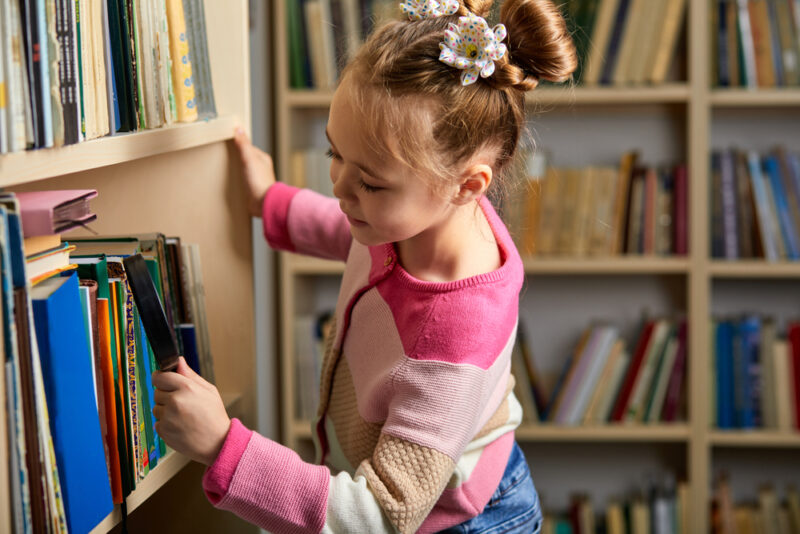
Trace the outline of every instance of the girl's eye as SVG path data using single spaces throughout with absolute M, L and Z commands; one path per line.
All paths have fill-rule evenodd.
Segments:
M 341 158 L 338 154 L 334 152 L 332 148 L 328 148 L 326 152 L 326 156 L 331 159 L 339 160 Z
M 382 189 L 384 188 L 372 186 L 368 184 L 362 180 L 360 180 L 360 186 L 365 192 L 372 193 L 376 192 Z

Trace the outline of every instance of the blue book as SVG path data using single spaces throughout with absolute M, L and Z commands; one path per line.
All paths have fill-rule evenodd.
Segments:
M 718 24 L 717 41 L 717 61 L 718 85 L 722 87 L 726 87 L 731 85 L 728 60 L 728 32 L 732 30 L 727 27 L 727 8 L 728 0 L 717 0 L 718 4 L 717 7 L 718 11 L 717 20 Z
M 103 445 L 97 409 L 94 399 L 94 389 L 89 342 L 83 324 L 83 310 L 81 305 L 77 273 L 68 276 L 50 278 L 31 289 L 35 330 L 39 348 L 52 436 L 69 532 L 89 532 L 113 510 L 109 477 Z
M 738 341 L 740 353 L 739 365 L 736 370 L 736 375 L 741 383 L 741 391 L 739 401 L 738 418 L 737 423 L 740 428 L 755 428 L 760 426 L 760 402 L 761 394 L 760 377 L 761 371 L 759 355 L 761 325 L 758 317 L 747 317 L 738 324 Z
M 781 178 L 779 162 L 777 158 L 771 155 L 764 158 L 764 168 L 772 190 L 780 228 L 780 235 L 782 236 L 788 258 L 792 260 L 800 259 L 800 244 L 790 210 Z
M 730 429 L 735 427 L 734 397 L 733 354 L 733 324 L 726 321 L 718 324 L 716 332 L 716 355 L 717 385 L 716 390 L 717 424 L 720 429 Z
M 184 352 L 184 356 L 189 367 L 193 369 L 197 374 L 202 376 L 200 371 L 199 358 L 197 349 L 195 325 L 191 324 L 180 324 L 177 328 L 177 333 L 181 339 Z
M 148 341 L 141 319 L 139 317 L 138 326 L 139 331 L 138 338 L 141 341 L 142 361 L 144 369 L 144 377 L 143 377 L 147 391 L 150 408 L 155 406 L 154 395 L 155 390 L 152 381 L 152 374 L 154 370 L 152 363 L 152 350 Z M 155 428 L 156 419 L 152 416 L 150 419 L 152 435 L 155 448 L 149 451 L 149 466 L 151 470 L 157 466 L 158 461 L 161 456 L 161 448 L 160 443 L 161 439 Z

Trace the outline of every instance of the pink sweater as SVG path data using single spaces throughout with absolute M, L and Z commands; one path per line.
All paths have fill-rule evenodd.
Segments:
M 416 280 L 399 265 L 394 244 L 367 247 L 353 240 L 336 200 L 278 183 L 271 187 L 263 203 L 264 236 L 274 248 L 347 261 L 334 317 L 335 323 L 322 366 L 320 405 L 314 429 L 318 464 L 304 463 L 294 452 L 245 428 L 235 419 L 218 458 L 205 474 L 203 485 L 211 503 L 275 533 L 362 532 L 434 532 L 462 522 L 480 513 L 501 479 L 513 442 L 513 431 L 521 422 L 521 409 L 511 390 L 510 360 L 518 319 L 518 296 L 523 280 L 522 262 L 501 220 L 485 198 L 480 204 L 498 242 L 502 266 L 493 272 L 443 284 Z

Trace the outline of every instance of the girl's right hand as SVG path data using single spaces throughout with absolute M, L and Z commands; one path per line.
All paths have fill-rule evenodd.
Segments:
M 270 155 L 255 147 L 242 129 L 238 128 L 235 132 L 234 141 L 239 152 L 243 174 L 248 189 L 247 209 L 252 217 L 261 217 L 263 201 L 266 193 L 270 186 L 276 181 L 272 159 Z

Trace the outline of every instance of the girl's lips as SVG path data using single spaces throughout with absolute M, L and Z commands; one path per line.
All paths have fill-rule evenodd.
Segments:
M 366 226 L 366 222 L 354 218 L 349 215 L 345 215 L 349 223 L 353 226 Z

